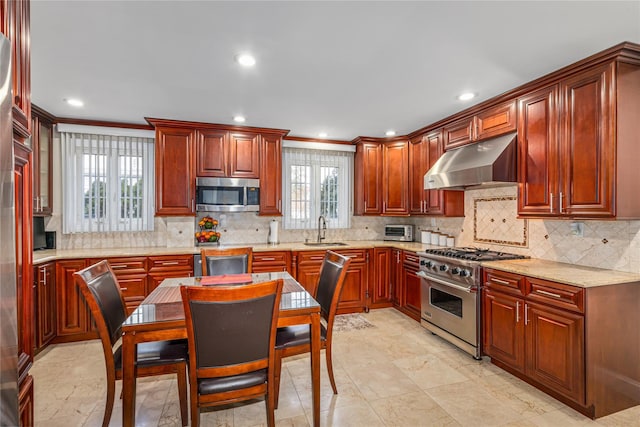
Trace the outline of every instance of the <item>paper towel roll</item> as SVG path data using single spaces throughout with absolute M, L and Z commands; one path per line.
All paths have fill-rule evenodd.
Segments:
M 268 240 L 268 243 L 272 244 L 276 244 L 279 243 L 278 236 L 278 230 L 279 222 L 276 220 L 271 220 L 270 224 Z

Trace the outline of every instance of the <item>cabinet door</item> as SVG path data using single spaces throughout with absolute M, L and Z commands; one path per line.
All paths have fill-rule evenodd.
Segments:
M 281 215 L 282 203 L 282 144 L 281 137 L 277 135 L 264 134 L 261 139 L 260 194 L 260 215 Z
M 524 306 L 524 299 L 513 297 L 503 293 L 485 289 L 483 301 L 483 322 L 484 336 L 483 349 L 485 354 L 521 372 L 525 371 L 525 339 L 524 320 L 522 314 Z
M 519 117 L 518 124 L 518 214 L 525 216 L 558 216 L 559 184 L 559 155 L 557 137 L 558 130 L 557 123 L 558 112 L 557 105 L 558 90 L 557 86 L 551 86 L 526 95 L 518 100 Z
M 392 263 L 396 261 L 392 257 L 392 250 L 389 248 L 374 248 L 373 252 L 374 256 L 374 263 L 373 276 L 370 280 L 370 307 L 373 308 L 385 307 L 391 305 L 392 298 L 391 295 L 391 283 L 392 279 L 391 275 Z
M 1 30 L 11 42 L 11 46 L 13 93 L 13 121 L 18 123 L 25 129 L 29 129 L 31 118 L 31 85 L 30 62 L 30 1 L 4 1 L 0 3 L 3 8 L 0 21 Z
M 410 187 L 409 208 L 411 214 L 423 214 L 427 211 L 425 204 L 428 199 L 429 190 L 424 190 L 424 175 L 429 169 L 428 145 L 427 136 L 423 136 L 416 140 L 412 140 L 409 144 L 409 183 Z
M 269 251 L 265 252 L 253 252 L 252 261 L 252 272 L 256 273 L 265 272 L 288 271 L 291 275 L 291 252 L 287 251 Z
M 86 267 L 85 260 L 65 260 L 56 262 L 56 292 L 57 296 L 56 300 L 57 312 L 57 336 L 74 335 L 81 336 L 89 331 L 91 327 L 89 310 L 72 274 Z
M 36 337 L 36 348 L 39 350 L 46 346 L 56 335 L 56 322 L 55 301 L 56 297 L 55 288 L 55 263 L 47 263 L 47 264 L 36 266 L 34 270 L 37 287 L 36 316 L 37 321 L 36 326 L 37 330 Z
M 397 249 L 392 249 L 391 252 L 390 269 L 391 293 L 392 303 L 399 308 L 401 302 L 404 288 L 403 283 L 403 266 L 401 259 L 402 251 Z
M 190 277 L 194 274 L 192 270 L 168 270 L 164 271 L 160 271 L 150 272 L 148 275 L 148 280 L 147 284 L 148 290 L 148 295 L 152 292 L 161 284 L 164 279 L 169 278 L 179 278 Z
M 404 264 L 403 286 L 404 290 L 401 301 L 402 301 L 401 306 L 408 315 L 416 320 L 420 321 L 421 305 L 421 278 L 417 276 L 418 268 Z
M 355 189 L 354 202 L 356 214 L 380 214 L 382 211 L 381 194 L 382 182 L 382 169 L 383 161 L 381 144 L 375 143 L 363 143 L 357 145 L 355 159 Z
M 535 304 L 527 303 L 525 310 L 527 326 L 527 363 L 526 372 L 529 377 L 568 397 L 581 404 L 585 404 L 584 373 L 585 367 L 584 344 L 584 316 Z
M 482 111 L 475 116 L 475 131 L 474 140 L 481 140 L 511 132 L 516 130 L 516 101 L 510 101 L 508 102 Z
M 156 147 L 155 151 L 156 157 L 156 215 L 163 216 L 181 215 L 188 216 L 195 215 L 195 179 L 194 172 L 195 168 L 194 155 L 194 131 L 190 129 L 184 129 L 160 126 L 156 128 Z
M 403 141 L 399 142 L 389 143 L 383 145 L 383 169 L 382 190 L 383 208 L 382 213 L 389 215 L 408 215 L 409 211 L 408 200 L 409 193 L 408 152 L 408 141 Z
M 34 171 L 34 184 L 36 180 L 35 176 L 37 173 L 38 190 L 37 194 L 38 200 L 38 211 L 40 215 L 51 215 L 52 209 L 51 201 L 52 179 L 51 175 L 52 165 L 52 137 L 53 133 L 52 124 L 43 120 L 38 120 L 38 136 L 37 151 L 38 162 L 37 167 Z
M 315 263 L 311 263 L 299 264 L 297 268 L 297 273 L 296 280 L 313 296 L 317 295 L 316 294 L 319 277 L 320 270 L 322 261 Z
M 615 215 L 614 196 L 615 164 L 616 145 L 614 136 L 615 104 L 613 89 L 613 71 L 614 63 L 593 68 L 560 83 L 563 102 L 563 118 L 561 124 L 561 140 L 560 144 L 563 161 L 561 165 L 562 183 L 559 204 L 560 214 L 610 217 Z
M 473 124 L 474 122 L 473 117 L 468 117 L 448 125 L 443 128 L 444 136 L 444 150 L 448 150 L 470 143 L 473 139 Z
M 339 314 L 357 312 L 363 311 L 366 304 L 366 298 L 365 294 L 368 282 L 367 278 L 368 274 L 367 263 L 351 263 L 349 266 L 345 277 L 343 286 L 338 305 L 337 312 Z
M 229 147 L 228 151 L 229 159 L 228 176 L 240 178 L 259 178 L 260 144 L 260 135 L 255 133 L 237 132 L 231 132 L 229 135 Z
M 201 177 L 226 177 L 227 161 L 225 153 L 227 135 L 227 131 L 213 130 L 197 130 L 196 167 L 196 176 Z
M 23 427 L 30 427 L 35 425 L 34 420 L 34 384 L 32 375 L 27 375 L 22 381 L 19 386 L 18 403 L 18 408 L 20 424 L 19 425 Z

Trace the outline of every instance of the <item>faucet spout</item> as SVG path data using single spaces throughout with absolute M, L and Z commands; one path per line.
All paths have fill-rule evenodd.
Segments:
M 325 218 L 322 214 L 318 219 L 318 229 L 317 242 L 320 244 L 322 240 L 326 238 L 326 231 L 327 227 Z

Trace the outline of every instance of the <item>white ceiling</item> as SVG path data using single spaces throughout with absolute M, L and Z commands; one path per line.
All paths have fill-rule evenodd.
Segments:
M 380 1 L 332 2 L 110 1 L 31 1 L 32 102 L 56 116 L 146 124 L 144 117 L 151 117 L 230 124 L 234 115 L 246 115 L 246 125 L 290 129 L 293 136 L 314 137 L 324 130 L 330 139 L 351 139 L 357 136 L 383 136 L 387 128 L 405 134 L 623 41 L 640 42 L 640 1 L 494 2 L 415 2 Z M 258 60 L 254 69 L 242 69 L 234 60 L 235 54 L 250 50 Z M 455 99 L 463 91 L 475 91 L 480 97 L 465 103 Z M 67 105 L 61 100 L 74 97 L 82 99 L 86 106 L 80 109 Z

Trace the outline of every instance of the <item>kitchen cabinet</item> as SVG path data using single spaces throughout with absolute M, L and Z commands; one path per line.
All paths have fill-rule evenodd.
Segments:
M 156 176 L 156 216 L 195 216 L 195 155 L 194 150 L 195 130 L 189 129 L 165 126 L 156 126 L 155 156 Z
M 246 178 L 259 178 L 260 140 L 260 135 L 256 133 L 235 131 L 226 131 L 222 129 L 198 129 L 196 137 L 196 175 L 200 177 L 223 177 Z
M 35 300 L 35 318 L 36 322 L 35 327 L 35 345 L 36 351 L 40 351 L 50 343 L 56 337 L 56 305 L 55 276 L 56 272 L 55 267 L 55 262 L 51 262 L 45 264 L 34 266 L 35 291 L 36 295 Z
M 444 138 L 444 150 L 453 149 L 474 142 L 501 135 L 516 130 L 516 104 L 515 100 L 511 100 L 498 105 L 493 106 L 481 111 L 470 117 L 465 117 L 445 126 L 443 130 Z
M 64 260 L 56 262 L 56 291 L 57 335 L 54 341 L 56 343 L 92 339 L 98 336 L 92 321 L 90 312 L 72 274 L 83 269 L 87 266 L 85 259 L 77 260 Z
M 260 215 L 281 215 L 282 207 L 282 139 L 280 135 L 270 134 L 263 134 L 261 139 L 260 174 Z
M 33 178 L 32 188 L 33 196 L 33 214 L 37 216 L 51 215 L 52 209 L 52 161 L 53 157 L 52 152 L 53 126 L 54 118 L 33 104 L 31 127 L 32 133 L 30 138 L 33 155 L 33 168 L 32 166 Z
M 367 303 L 367 308 L 380 308 L 392 306 L 392 279 L 391 272 L 393 263 L 392 256 L 392 248 L 373 248 L 373 260 L 374 268 L 370 270 L 371 274 L 369 281 L 369 285 Z
M 369 251 L 365 249 L 354 249 L 352 250 L 334 250 L 339 254 L 350 257 L 352 260 L 346 274 L 345 281 L 338 306 L 337 313 L 340 314 L 356 312 L 360 312 L 364 310 L 366 305 L 366 293 L 368 286 L 368 273 Z M 299 251 L 295 254 L 296 264 L 296 280 L 309 292 L 313 295 L 316 295 L 317 288 L 321 266 L 326 251 Z
M 110 258 L 102 258 L 90 259 L 86 261 L 87 266 L 92 265 L 105 259 L 107 260 L 119 284 L 128 314 L 132 313 L 148 294 L 147 289 L 147 269 L 146 265 L 147 261 L 147 257 L 112 257 Z
M 20 387 L 19 391 L 18 400 L 19 404 L 18 409 L 20 424 L 20 426 L 26 427 L 35 426 L 34 417 L 34 384 L 32 375 L 28 375 L 24 380 Z
M 193 276 L 193 255 L 190 254 L 186 255 L 174 255 L 148 256 L 148 272 L 147 295 L 151 293 L 165 278 L 184 277 L 189 277 Z
M 14 130 L 19 129 L 18 133 L 28 136 L 31 122 L 31 84 L 30 61 L 30 1 L 0 0 L 0 30 L 11 42 L 13 104 L 12 113 Z
M 416 274 L 419 270 L 419 257 L 413 252 L 403 251 L 402 255 L 403 273 L 401 283 L 403 287 L 400 300 L 400 310 L 415 320 L 420 321 L 421 307 L 421 278 Z
M 636 282 L 589 287 L 584 288 L 485 267 L 483 295 L 483 349 L 485 354 L 491 357 L 493 363 L 517 376 L 591 418 L 600 417 L 640 404 L 640 395 L 629 391 L 627 384 L 637 384 L 640 378 L 635 355 L 640 347 L 640 338 L 635 327 L 640 321 L 637 303 L 640 297 L 640 283 Z
M 636 114 L 640 106 L 640 67 L 629 63 L 611 61 L 576 72 L 547 87 L 518 98 L 519 120 L 518 124 L 519 142 L 519 201 L 518 212 L 521 217 L 593 218 L 640 218 L 640 202 L 635 185 L 640 178 L 637 162 L 638 147 L 636 136 L 640 129 Z
M 252 259 L 252 272 L 256 273 L 282 271 L 287 271 L 291 274 L 291 251 L 268 251 L 266 252 L 253 252 Z
M 403 140 L 390 143 L 384 143 L 383 148 L 382 189 L 382 215 L 409 215 L 409 165 L 408 158 L 409 146 L 408 141 Z
M 383 157 L 382 145 L 378 142 L 365 141 L 357 143 L 356 147 L 354 174 L 354 213 L 358 215 L 379 214 L 382 212 L 382 199 L 381 195 L 382 183 L 382 172 Z
M 442 130 L 428 133 L 411 139 L 409 146 L 409 177 L 410 193 L 409 202 L 411 215 L 433 215 L 456 216 L 464 216 L 464 192 L 448 190 L 424 190 L 424 176 L 443 153 L 443 143 Z
M 402 258 L 402 250 L 393 248 L 395 249 L 391 249 L 390 272 L 389 270 L 391 286 L 390 292 L 393 305 L 397 308 L 399 308 L 401 302 L 403 290 L 402 280 L 404 276 Z

